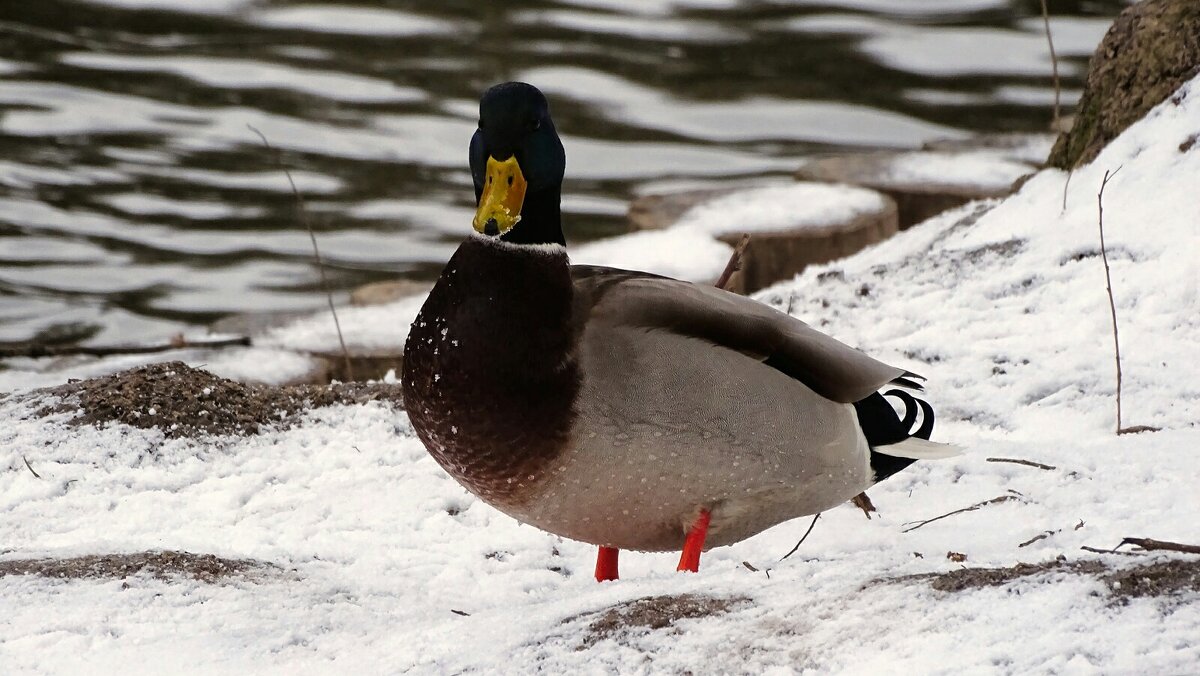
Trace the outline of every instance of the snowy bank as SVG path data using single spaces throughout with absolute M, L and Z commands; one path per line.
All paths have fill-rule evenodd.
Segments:
M 918 464 L 869 492 L 881 513 L 870 521 L 850 505 L 825 513 L 794 557 L 779 562 L 808 526 L 807 520 L 783 524 L 744 542 L 707 553 L 699 575 L 676 574 L 672 554 L 623 556 L 622 581 L 600 585 L 590 579 L 594 549 L 522 526 L 469 496 L 431 461 L 401 413 L 381 402 L 315 409 L 289 428 L 247 437 L 168 438 L 162 431 L 124 426 L 70 426 L 67 412 L 40 419 L 36 403 L 16 396 L 0 402 L 0 561 L 173 550 L 272 564 L 279 572 L 209 583 L 189 576 L 67 579 L 25 575 L 0 576 L 0 662 L 8 673 L 118 672 L 241 673 L 455 673 L 465 671 L 823 673 L 1183 673 L 1200 664 L 1200 594 L 1193 583 L 1160 595 L 1123 595 L 1120 570 L 1182 557 L 1162 554 L 1128 557 L 1082 552 L 1080 546 L 1111 547 L 1127 535 L 1198 542 L 1200 467 L 1200 200 L 1196 198 L 1200 125 L 1199 78 L 1112 143 L 1093 164 L 1074 172 L 1063 209 L 1066 174 L 1044 170 L 1007 201 L 968 205 L 845 260 L 814 269 L 759 296 L 854 345 L 924 375 L 942 414 L 935 435 L 970 447 L 960 459 Z M 1105 190 L 1105 231 L 1121 328 L 1126 424 L 1153 425 L 1161 432 L 1114 435 L 1111 335 L 1096 223 L 1096 193 L 1105 172 L 1122 168 Z M 1066 562 L 990 585 L 935 585 L 914 575 L 1052 561 Z M 906 525 L 1001 496 L 1008 498 L 913 529 Z M 987 458 L 1022 458 L 1053 469 L 991 461 Z

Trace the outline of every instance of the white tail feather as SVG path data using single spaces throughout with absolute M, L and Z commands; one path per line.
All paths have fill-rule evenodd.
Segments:
M 892 456 L 917 460 L 923 460 L 942 459 L 956 456 L 962 453 L 963 448 L 950 444 L 933 442 L 917 437 L 910 437 L 898 443 L 875 447 L 875 451 Z

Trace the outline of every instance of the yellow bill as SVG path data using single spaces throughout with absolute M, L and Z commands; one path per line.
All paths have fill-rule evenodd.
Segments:
M 521 218 L 520 213 L 526 192 L 527 185 L 515 156 L 503 161 L 499 161 L 492 157 L 488 158 L 484 187 L 472 225 L 478 233 L 497 236 L 509 231 Z

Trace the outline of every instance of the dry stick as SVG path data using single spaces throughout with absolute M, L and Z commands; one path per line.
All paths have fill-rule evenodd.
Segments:
M 1121 547 L 1127 545 L 1131 545 L 1136 546 L 1148 551 L 1171 551 L 1195 554 L 1200 554 L 1200 546 L 1173 542 L 1156 540 L 1148 538 L 1137 538 L 1125 537 L 1119 545 L 1113 549 L 1114 552 Z
M 744 234 L 736 245 L 726 266 L 714 284 L 714 286 L 721 289 L 725 289 L 734 274 L 742 268 L 742 259 L 750 238 L 750 234 Z
M 1119 551 L 1115 549 L 1101 549 L 1088 546 L 1081 546 L 1080 549 L 1088 552 L 1104 554 L 1116 554 L 1128 556 L 1137 556 L 1141 554 L 1140 552 L 1129 552 Z
M 74 345 L 52 346 L 35 343 L 29 343 L 16 346 L 0 347 L 0 358 L 24 357 L 35 358 L 53 356 L 66 356 L 81 355 L 102 357 L 104 356 L 149 354 L 189 348 L 215 348 L 235 346 L 250 346 L 252 342 L 249 336 L 238 336 L 233 338 L 188 340 L 178 338 L 172 339 L 170 343 L 141 345 L 89 346 Z
M 273 148 L 263 133 L 250 124 L 246 126 L 259 137 L 264 145 L 273 155 L 276 165 L 286 176 L 296 201 L 299 216 L 309 235 L 313 250 L 314 258 L 319 274 L 322 289 L 326 294 L 328 306 L 332 316 L 345 363 L 347 379 L 351 381 L 355 381 L 351 360 L 342 332 L 325 271 L 325 267 L 320 253 L 315 233 L 308 215 L 304 200 L 296 185 L 290 172 L 284 164 L 279 152 Z
M 1103 198 L 1104 190 L 1109 180 L 1119 172 L 1121 167 L 1111 173 L 1106 170 L 1098 195 L 1098 220 L 1102 258 L 1105 272 L 1108 296 L 1111 314 L 1116 366 L 1116 431 L 1119 435 L 1122 428 L 1122 408 L 1121 404 L 1122 386 L 1122 376 L 1117 319 L 1109 263 L 1107 258 L 1104 234 L 1103 211 Z
M 1027 460 L 1011 458 L 990 457 L 986 459 L 987 462 L 1002 463 L 1008 463 L 1024 465 L 1044 470 L 1055 470 L 1057 467 L 1036 462 Z
M 27 458 L 22 454 L 22 459 L 31 473 L 37 478 L 42 479 L 41 475 L 36 472 L 32 467 Z
M 955 515 L 976 510 L 988 505 L 997 504 L 1013 500 L 1019 499 L 1018 495 L 1009 494 L 1001 496 L 977 503 L 968 507 L 959 509 L 927 520 L 915 522 L 909 522 L 915 524 L 908 528 L 903 529 L 901 533 L 906 533 L 914 531 L 930 523 Z
M 815 526 L 815 524 L 822 514 L 818 512 L 814 517 L 808 528 L 796 545 L 784 556 L 779 560 L 781 561 L 786 559 L 796 552 L 812 531 Z
M 1052 61 L 1052 68 L 1055 93 L 1055 98 L 1053 124 L 1055 132 L 1059 130 L 1060 122 L 1060 107 L 1061 91 L 1059 74 L 1056 54 L 1050 28 L 1048 9 L 1046 0 L 1041 0 L 1041 8 L 1045 31 L 1046 36 Z
M 1062 208 L 1060 214 L 1065 214 L 1067 207 L 1067 202 L 1069 186 L 1073 175 L 1073 169 L 1069 170 L 1064 184 L 1062 202 Z
M 1047 530 L 1042 533 L 1019 544 L 1017 548 L 1023 548 L 1032 544 L 1035 542 L 1045 539 L 1061 531 L 1062 530 L 1051 531 Z

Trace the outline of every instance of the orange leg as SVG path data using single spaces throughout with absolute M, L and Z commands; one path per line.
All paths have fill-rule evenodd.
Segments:
M 683 571 L 698 572 L 700 559 L 711 518 L 709 510 L 702 510 L 687 534 L 677 571 Z
M 595 573 L 595 579 L 599 582 L 609 581 L 618 579 L 618 561 L 619 549 L 615 548 L 600 546 L 598 552 Z

